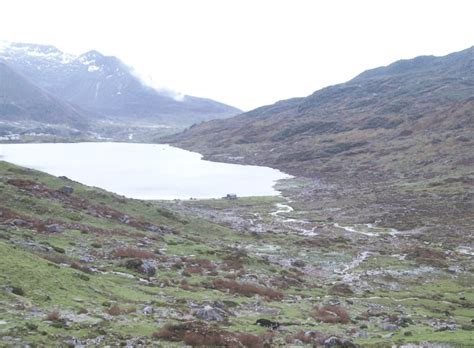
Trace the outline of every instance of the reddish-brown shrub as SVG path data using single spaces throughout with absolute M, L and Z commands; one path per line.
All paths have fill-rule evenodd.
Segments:
M 58 321 L 62 318 L 60 318 L 60 314 L 59 312 L 55 310 L 56 311 L 49 312 L 46 317 L 47 320 L 50 321 Z
M 176 324 L 166 324 L 157 332 L 153 333 L 153 337 L 156 339 L 163 339 L 173 341 L 182 341 L 186 332 L 192 331 L 194 325 L 193 321 L 188 323 Z
M 187 261 L 193 265 L 200 266 L 198 267 L 204 268 L 210 271 L 215 269 L 216 267 L 216 265 L 209 260 L 207 259 L 192 259 Z
M 233 333 L 226 331 L 214 326 L 209 326 L 201 322 L 185 322 L 187 323 L 175 324 L 167 324 L 157 332 L 152 335 L 154 339 L 162 339 L 172 341 L 182 341 L 186 344 L 192 346 L 211 346 L 209 347 L 220 346 L 235 347 L 242 346 L 251 348 L 263 346 L 263 340 L 257 336 L 245 333 Z
M 76 269 L 85 273 L 91 274 L 92 272 L 90 268 L 86 266 L 84 266 L 75 261 L 74 261 L 70 263 L 71 268 L 72 268 Z
M 225 346 L 226 344 L 225 335 L 215 332 L 207 332 L 201 333 L 188 331 L 184 335 L 183 340 L 185 344 L 192 346 L 212 346 L 210 347 L 219 346 Z
M 192 289 L 191 288 L 188 282 L 184 279 L 183 279 L 180 284 L 181 289 L 188 291 Z
M 346 324 L 350 322 L 350 318 L 348 313 L 345 309 L 340 306 L 332 305 L 328 305 L 320 308 L 315 308 L 312 313 L 313 317 L 318 320 L 327 323 L 333 323 L 331 324 L 339 323 Z
M 68 264 L 71 262 L 70 258 L 63 254 L 57 253 L 53 253 L 49 254 L 40 254 L 41 257 L 51 262 L 58 264 Z
M 128 257 L 133 258 L 145 259 L 150 258 L 154 258 L 155 254 L 151 252 L 144 250 L 132 248 L 119 248 L 115 250 L 115 257 L 124 258 Z
M 263 342 L 261 338 L 255 335 L 250 334 L 246 333 L 240 333 L 236 335 L 238 340 L 244 347 L 253 348 L 263 347 Z
M 221 265 L 221 269 L 225 271 L 238 270 L 242 269 L 243 267 L 243 261 L 241 260 L 225 260 L 223 264 Z
M 121 307 L 117 305 L 112 305 L 108 310 L 107 312 L 109 315 L 116 316 L 123 314 L 126 314 L 131 313 L 136 311 L 136 308 L 131 307 L 127 308 Z
M 212 281 L 212 285 L 215 289 L 222 290 L 227 290 L 231 293 L 237 293 L 249 297 L 257 294 L 261 296 L 267 297 L 268 299 L 275 300 L 281 299 L 283 296 L 281 292 L 274 290 L 270 288 L 262 287 L 249 283 L 239 283 L 233 280 L 215 279 Z
M 198 267 L 194 267 L 190 266 L 185 268 L 184 272 L 186 272 L 190 274 L 197 274 L 202 275 L 202 269 Z

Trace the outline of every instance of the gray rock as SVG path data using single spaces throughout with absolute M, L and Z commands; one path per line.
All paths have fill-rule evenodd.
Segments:
M 156 233 L 161 232 L 161 229 L 158 227 L 152 224 L 150 224 L 146 227 L 148 231 Z
M 64 186 L 62 187 L 57 191 L 64 194 L 66 195 L 69 195 L 73 193 L 74 191 L 74 189 L 72 187 L 68 186 Z
M 142 313 L 148 315 L 153 314 L 154 312 L 154 308 L 151 306 L 147 306 L 143 308 Z
M 451 267 L 448 267 L 447 271 L 449 272 L 447 273 L 455 274 L 460 272 L 460 268 L 457 266 L 450 266 Z
M 151 262 L 142 260 L 140 259 L 130 259 L 125 261 L 124 266 L 128 269 L 133 270 L 148 276 L 150 277 L 155 275 L 156 273 L 156 269 Z
M 142 273 L 143 273 L 148 276 L 151 277 L 155 275 L 156 273 L 156 269 L 153 265 L 153 264 L 147 261 L 143 261 L 141 267 L 140 266 Z
M 129 224 L 130 220 L 129 216 L 128 215 L 124 215 L 119 217 L 119 221 L 125 224 Z
M 64 230 L 62 226 L 58 224 L 48 224 L 50 225 L 45 225 L 45 231 L 51 233 L 62 233 Z
M 195 314 L 195 316 L 201 319 L 208 321 L 223 321 L 224 317 L 220 314 L 218 310 L 209 306 L 204 306 L 206 307 L 197 310 Z
M 380 328 L 384 331 L 394 331 L 399 330 L 399 326 L 398 326 L 394 324 L 383 324 L 379 326 L 381 327 Z
M 456 328 L 456 324 L 443 324 L 439 325 L 435 325 L 434 327 L 434 331 L 436 332 L 447 331 L 455 331 L 457 327 Z
M 30 224 L 26 221 L 21 219 L 15 219 L 10 222 L 10 225 L 15 226 L 26 226 Z
M 350 341 L 341 339 L 333 336 L 329 338 L 324 341 L 324 346 L 325 348 L 336 347 L 351 348 L 355 348 L 356 346 Z

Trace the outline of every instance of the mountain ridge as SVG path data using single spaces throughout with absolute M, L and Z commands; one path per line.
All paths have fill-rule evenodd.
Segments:
M 180 102 L 166 93 L 161 93 L 145 83 L 134 74 L 133 70 L 116 57 L 104 55 L 94 49 L 77 56 L 69 55 L 52 46 L 45 45 L 18 43 L 3 43 L 0 47 L 0 58 L 8 62 L 11 67 L 26 76 L 34 83 L 58 98 L 73 104 L 90 113 L 94 117 L 141 122 L 145 121 L 156 123 L 181 126 L 196 123 L 214 118 L 229 117 L 241 112 L 239 109 L 208 99 L 186 96 Z
M 2 120 L 19 121 L 32 121 L 40 123 L 53 124 L 62 124 L 77 128 L 85 129 L 89 127 L 89 122 L 83 114 L 72 106 L 58 99 L 39 87 L 35 85 L 25 76 L 17 72 L 4 62 L 0 60 L 0 117 Z

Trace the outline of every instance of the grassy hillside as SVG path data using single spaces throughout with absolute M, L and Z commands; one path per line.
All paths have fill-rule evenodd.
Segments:
M 466 246 L 466 240 L 454 233 L 448 244 L 427 239 L 431 234 L 421 230 L 401 231 L 398 235 L 393 229 L 350 224 L 349 220 L 327 221 L 323 213 L 304 210 L 304 202 L 295 195 L 294 212 L 281 213 L 283 199 L 266 197 L 244 198 L 233 201 L 219 200 L 152 202 L 129 199 L 62 178 L 0 162 L 0 345 L 17 346 L 24 344 L 43 346 L 140 344 L 162 346 L 201 345 L 258 346 L 292 344 L 323 345 L 324 341 L 334 336 L 347 345 L 379 346 L 383 344 L 430 341 L 472 345 L 472 311 L 474 304 L 472 265 L 472 249 Z M 255 325 L 257 318 L 281 322 L 277 331 Z M 299 178 L 282 183 L 282 189 L 291 196 L 300 183 Z

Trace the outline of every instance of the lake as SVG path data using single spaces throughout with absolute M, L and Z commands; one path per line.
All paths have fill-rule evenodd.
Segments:
M 87 185 L 94 186 L 132 198 L 143 199 L 177 199 L 204 198 L 219 198 L 233 192 L 239 196 L 266 196 L 280 194 L 273 187 L 277 180 L 292 177 L 272 168 L 221 163 L 202 160 L 203 155 L 162 144 L 102 143 L 56 143 L 54 144 L 0 144 L 0 159 L 22 166 L 39 170 L 57 176 L 64 176 Z

